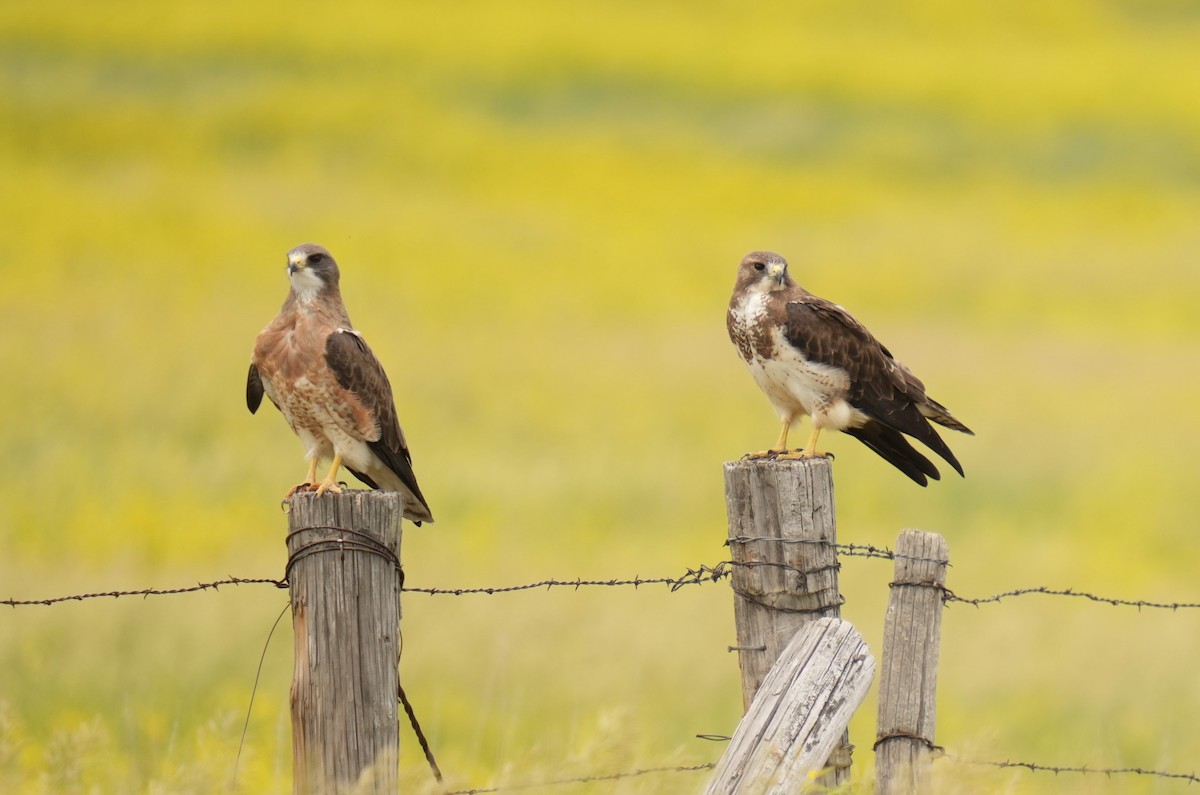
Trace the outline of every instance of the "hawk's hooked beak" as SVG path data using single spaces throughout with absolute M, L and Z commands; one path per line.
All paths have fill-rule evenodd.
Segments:
M 299 257 L 289 258 L 287 269 L 289 276 L 291 276 L 304 267 L 304 259 Z
M 779 286 L 783 286 L 786 275 L 786 264 L 775 262 L 769 265 L 768 270 L 768 276 Z

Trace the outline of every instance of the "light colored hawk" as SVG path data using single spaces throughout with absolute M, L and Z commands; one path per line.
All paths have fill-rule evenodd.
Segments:
M 962 467 L 930 422 L 974 435 L 943 406 L 926 395 L 923 383 L 843 307 L 811 294 L 791 280 L 786 259 L 774 252 L 755 251 L 742 258 L 727 315 L 727 331 L 758 385 L 774 406 L 783 424 L 775 447 L 750 457 L 800 458 L 824 455 L 815 448 L 821 430 L 828 427 L 854 436 L 917 483 L 925 487 L 928 478 L 941 479 L 937 467 L 911 445 L 904 435 L 920 440 L 962 475 Z M 812 418 L 812 433 L 805 448 L 790 453 L 786 447 L 789 428 L 804 414 Z
M 383 368 L 360 333 L 353 328 L 340 293 L 338 264 L 325 248 L 307 243 L 287 252 L 287 267 L 291 288 L 278 316 L 257 336 L 249 370 L 246 395 L 249 411 L 256 412 L 264 394 L 275 404 L 304 445 L 308 466 L 306 481 L 287 493 L 313 488 L 319 493 L 340 491 L 336 478 L 342 465 L 367 486 L 401 493 L 405 517 L 419 524 L 434 521 L 416 480 L 404 435 L 398 423 L 391 386 Z M 317 484 L 316 471 L 320 459 L 333 459 L 327 476 Z

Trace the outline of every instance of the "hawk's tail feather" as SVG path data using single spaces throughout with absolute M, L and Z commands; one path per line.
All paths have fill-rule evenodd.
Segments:
M 416 486 L 415 478 L 411 481 L 413 489 L 409 487 L 408 483 L 401 482 L 402 488 L 395 490 L 402 495 L 403 507 L 403 518 L 408 519 L 418 526 L 425 522 L 433 523 L 433 518 L 430 510 L 422 494 Z M 376 481 L 364 472 L 359 471 L 347 466 L 347 470 L 370 488 L 378 490 L 382 488 Z
M 845 429 L 846 433 L 855 437 L 918 484 L 926 487 L 929 479 L 940 480 L 940 473 L 932 462 L 913 447 L 899 431 L 877 422 L 869 422 L 862 427 Z
M 948 428 L 973 436 L 974 432 L 954 417 L 946 407 L 926 395 L 925 403 L 919 407 L 921 414 L 931 421 Z
M 964 472 L 960 464 L 946 443 L 939 435 L 934 427 L 926 418 L 922 406 L 910 403 L 898 411 L 877 417 L 875 421 L 884 425 L 896 434 L 904 433 L 922 443 L 946 461 L 962 476 Z
M 930 423 L 924 422 L 921 431 L 913 436 L 927 446 L 941 457 L 955 469 L 960 476 L 966 477 L 962 467 L 948 446 Z

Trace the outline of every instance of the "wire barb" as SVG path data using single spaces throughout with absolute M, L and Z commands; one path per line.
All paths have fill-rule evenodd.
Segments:
M 1061 766 L 1022 761 L 994 761 L 967 759 L 947 754 L 947 758 L 962 764 L 1000 768 L 1020 768 L 1033 772 L 1049 772 L 1057 775 L 1066 773 L 1088 775 L 1100 774 L 1109 777 L 1121 775 L 1133 775 L 1186 781 L 1190 783 L 1200 783 L 1200 777 L 1195 773 L 1184 773 L 1156 770 L 1137 767 L 1111 768 L 1080 766 Z
M 504 786 L 452 790 L 444 795 L 482 795 L 531 789 L 557 787 L 568 785 L 612 781 L 661 773 L 677 773 L 707 771 L 715 768 L 715 763 L 703 763 L 694 765 L 665 766 L 608 774 L 589 775 L 575 778 L 557 779 L 540 782 L 527 782 Z
M 960 603 L 978 607 L 985 604 L 998 603 L 1004 600 L 1034 594 L 1060 597 L 1079 598 L 1098 603 L 1118 606 L 1153 609 L 1162 609 L 1176 611 L 1183 609 L 1200 609 L 1200 603 L 1192 602 L 1177 602 L 1173 603 L 1143 600 L 1132 600 L 1108 597 L 1069 588 L 1065 589 L 1057 589 L 1044 586 L 1037 586 L 1013 590 L 981 598 L 967 598 L 959 596 L 947 588 L 943 588 L 945 604 Z
M 16 607 L 29 606 L 50 606 L 66 602 L 105 598 L 117 598 L 137 596 L 143 597 L 184 594 L 210 590 L 217 591 L 222 585 L 250 585 L 269 584 L 281 589 L 289 588 L 287 581 L 270 578 L 241 578 L 232 576 L 221 580 L 197 584 L 193 586 L 164 589 L 149 588 L 136 590 L 117 590 L 102 592 L 85 593 L 41 599 L 29 599 L 25 600 L 13 599 L 0 600 L 0 606 Z
M 803 544 L 822 547 L 832 548 L 842 555 L 850 557 L 860 557 L 893 560 L 899 559 L 950 565 L 950 561 L 897 553 L 885 547 L 878 547 L 868 544 L 842 544 L 820 539 L 783 538 L 773 536 L 736 536 L 726 540 L 725 545 L 773 542 L 785 544 Z
M 579 578 L 572 580 L 547 579 L 530 583 L 508 586 L 456 588 L 418 587 L 404 587 L 404 593 L 418 593 L 432 596 L 441 595 L 459 596 L 472 595 L 494 595 L 533 590 L 549 590 L 555 588 L 569 588 L 573 590 L 597 587 L 638 587 L 650 585 L 665 585 L 673 592 L 687 585 L 698 585 L 708 582 L 715 582 L 730 576 L 730 567 L 737 565 L 731 561 L 724 561 L 714 566 L 702 565 L 696 569 L 688 569 L 684 574 L 677 577 L 665 577 L 643 578 L 639 576 L 624 579 L 614 578 L 608 580 Z M 782 564 L 740 564 L 745 565 L 776 565 L 788 568 Z

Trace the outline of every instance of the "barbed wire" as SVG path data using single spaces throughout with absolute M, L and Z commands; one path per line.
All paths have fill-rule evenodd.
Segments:
M 1156 770 L 1137 767 L 1110 768 L 1081 765 L 1075 766 L 1061 766 L 1022 761 L 992 761 L 968 759 L 946 754 L 947 759 L 964 764 L 1000 768 L 1019 768 L 1034 772 L 1047 772 L 1059 774 L 1103 775 L 1107 777 L 1131 775 L 1186 781 L 1190 783 L 1200 783 L 1200 777 L 1195 773 L 1184 773 Z
M 675 577 L 641 577 L 598 579 L 548 579 L 517 585 L 461 588 L 405 587 L 402 591 L 433 596 L 494 595 L 555 588 L 632 587 L 666 585 L 672 593 L 688 585 L 699 585 L 728 578 L 735 568 L 772 567 L 804 574 L 804 570 L 787 564 L 765 561 L 740 562 L 728 560 L 713 565 L 703 564 Z M 37 599 L 0 599 L 0 607 L 44 606 L 98 599 L 176 595 L 219 590 L 221 586 L 270 585 L 278 589 L 289 588 L 288 579 L 262 578 L 229 577 L 182 587 L 100 591 Z M 946 604 L 958 603 L 978 607 L 1030 595 L 1072 598 L 1120 607 L 1172 610 L 1200 609 L 1199 602 L 1175 602 L 1109 597 L 1071 588 L 1027 587 L 977 598 L 963 597 L 939 585 Z M 947 754 L 947 758 L 965 764 L 1060 774 L 1103 775 L 1107 777 L 1133 775 L 1200 783 L 1197 773 L 1174 772 L 1135 767 L 1092 767 L 1085 765 L 1057 765 L 1013 760 L 995 761 L 966 759 Z M 659 773 L 712 770 L 713 762 L 695 765 L 655 767 L 623 772 L 491 787 L 454 790 L 446 795 L 477 795 L 617 780 Z M 787 540 L 783 543 L 811 543 L 833 547 L 844 556 L 895 560 L 898 556 L 892 550 L 871 545 Z M 738 537 L 730 540 L 733 544 L 782 540 L 777 538 Z
M 416 587 L 404 586 L 401 591 L 408 593 L 460 596 L 481 594 L 492 595 L 559 587 L 578 589 L 589 587 L 609 587 L 667 585 L 673 591 L 685 586 L 718 581 L 729 576 L 731 567 L 737 565 L 753 567 L 766 566 L 792 569 L 785 564 L 762 562 L 736 564 L 732 561 L 724 561 L 714 566 L 703 564 L 677 577 L 636 577 L 630 578 L 557 580 L 549 579 L 518 585 L 453 588 Z M 243 578 L 231 576 L 221 580 L 174 588 L 151 588 L 83 593 L 39 599 L 0 599 L 0 606 L 10 607 L 43 606 L 105 598 L 144 597 L 184 594 L 210 590 L 215 591 L 225 585 L 271 585 L 282 590 L 289 587 L 288 579 L 260 578 Z
M 795 566 L 771 561 L 739 561 L 726 560 L 713 565 L 703 564 L 678 576 L 640 577 L 597 579 L 545 579 L 534 582 L 503 586 L 447 587 L 403 587 L 403 592 L 433 596 L 499 595 L 527 591 L 565 588 L 573 590 L 604 587 L 634 587 L 665 585 L 673 592 L 687 586 L 719 581 L 730 577 L 735 568 L 770 567 L 803 574 L 811 573 Z M 1022 588 L 977 598 L 964 597 L 943 586 L 939 586 L 946 604 L 962 604 L 978 607 L 1030 595 L 1073 598 L 1119 607 L 1178 611 L 1200 609 L 1200 602 L 1173 602 L 1112 597 L 1075 589 L 1040 586 Z M 270 585 L 281 590 L 289 587 L 288 579 L 262 578 L 244 578 L 231 576 L 224 579 L 171 588 L 151 588 L 83 593 L 39 599 L 0 599 L 0 607 L 46 606 L 97 599 L 175 595 L 217 590 L 226 585 Z M 887 549 L 866 545 L 834 545 L 847 556 L 882 558 L 896 554 Z
M 12 599 L 0 600 L 0 606 L 16 607 L 27 606 L 50 606 L 65 602 L 107 598 L 117 598 L 137 596 L 143 597 L 184 594 L 210 590 L 217 591 L 223 585 L 252 585 L 269 584 L 281 589 L 289 587 L 287 581 L 270 578 L 241 578 L 232 576 L 221 580 L 199 583 L 195 585 L 165 589 L 150 588 L 134 590 L 117 590 L 85 593 L 41 599 Z
M 725 541 L 725 546 L 758 542 L 773 542 L 788 545 L 799 544 L 831 548 L 843 555 L 851 557 L 861 557 L 891 560 L 900 559 L 951 565 L 947 560 L 898 553 L 886 547 L 878 547 L 873 545 L 852 543 L 844 544 L 819 539 L 785 538 L 774 536 L 734 536 Z
M 697 772 L 714 769 L 716 763 L 702 763 L 693 765 L 665 766 L 607 774 L 588 775 L 576 778 L 554 779 L 541 782 L 528 782 L 501 786 L 453 790 L 444 795 L 482 795 L 506 792 L 618 780 L 654 774 L 667 773 Z
M 1029 595 L 1038 594 L 1050 596 L 1078 598 L 1114 606 L 1123 606 L 1139 608 L 1164 609 L 1176 611 L 1183 609 L 1200 609 L 1200 603 L 1190 602 L 1164 602 L 1145 600 L 1132 600 L 1109 597 L 1072 589 L 1057 589 L 1044 586 L 1037 586 L 1013 590 L 980 598 L 967 598 L 959 596 L 948 589 L 944 589 L 944 602 L 949 603 L 960 603 L 978 607 L 985 604 L 998 603 L 1004 600 Z
M 947 760 L 962 764 L 1002 769 L 1017 768 L 1034 773 L 1047 772 L 1057 774 L 1100 775 L 1110 778 L 1117 776 L 1137 776 L 1200 783 L 1200 776 L 1194 772 L 1188 773 L 1159 770 L 1137 767 L 1095 767 L 1084 765 L 1054 765 L 1035 762 L 1006 760 L 1002 761 L 980 760 L 960 757 L 949 753 L 938 754 Z M 611 781 L 662 773 L 675 773 L 712 771 L 717 763 L 702 763 L 692 765 L 664 766 L 605 774 L 595 774 L 572 778 L 562 778 L 536 782 L 525 782 L 508 785 L 451 790 L 444 795 L 491 795 L 498 793 Z
M 562 588 L 579 589 L 593 587 L 639 587 L 654 585 L 667 585 L 672 592 L 686 585 L 697 585 L 707 582 L 715 582 L 729 576 L 733 561 L 724 561 L 713 566 L 703 564 L 695 569 L 688 569 L 685 574 L 677 577 L 656 577 L 646 578 L 635 576 L 631 578 L 558 580 L 548 579 L 530 583 L 506 586 L 454 588 L 418 587 L 405 586 L 402 590 L 407 593 L 419 593 L 433 596 L 438 595 L 462 596 L 467 595 L 492 595 L 542 589 Z M 783 564 L 770 564 L 789 568 Z

